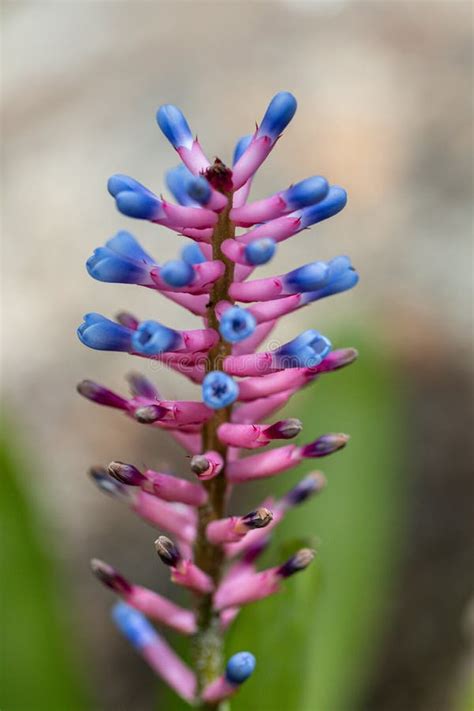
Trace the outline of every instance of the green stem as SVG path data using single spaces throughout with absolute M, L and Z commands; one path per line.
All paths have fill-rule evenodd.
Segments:
M 213 595 L 202 595 L 196 602 L 196 611 L 198 630 L 193 641 L 193 653 L 198 693 L 223 672 L 223 636 L 220 627 L 219 615 L 213 609 Z M 225 515 L 227 485 L 224 467 L 220 475 L 205 483 L 208 494 L 208 502 L 199 509 L 197 538 L 194 552 L 196 564 L 218 584 L 222 574 L 224 558 L 222 548 L 211 544 L 207 539 L 205 533 L 208 523 Z M 225 265 L 224 275 L 213 285 L 207 314 L 209 327 L 218 330 L 218 321 L 215 309 L 217 303 L 222 300 L 229 300 L 228 290 L 233 279 L 234 264 L 222 254 L 220 247 L 224 240 L 235 236 L 235 227 L 229 217 L 233 194 L 229 194 L 228 207 L 219 214 L 219 218 L 214 230 L 212 242 L 213 248 L 213 259 L 220 259 Z M 204 425 L 202 436 L 202 444 L 203 452 L 211 450 L 218 451 L 226 462 L 227 447 L 220 442 L 217 436 L 217 429 L 219 425 L 230 420 L 232 406 L 216 411 L 211 420 Z M 206 371 L 222 370 L 224 358 L 231 353 L 231 345 L 220 339 L 214 348 L 210 351 Z M 202 704 L 201 708 L 211 710 L 223 709 L 222 705 L 210 705 Z

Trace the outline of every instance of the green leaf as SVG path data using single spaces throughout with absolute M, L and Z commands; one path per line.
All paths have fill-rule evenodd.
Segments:
M 70 639 L 65 634 L 62 622 L 64 611 L 59 604 L 59 587 L 50 557 L 45 552 L 45 527 L 41 523 L 31 501 L 27 500 L 20 486 L 20 480 L 26 480 L 25 472 L 16 453 L 22 446 L 11 436 L 4 435 L 0 442 L 0 518 L 2 522 L 1 571 L 2 598 L 0 623 L 2 647 L 2 662 L 0 666 L 0 708 L 4 711 L 82 711 L 89 708 L 74 665 Z M 15 443 L 16 451 L 11 448 Z

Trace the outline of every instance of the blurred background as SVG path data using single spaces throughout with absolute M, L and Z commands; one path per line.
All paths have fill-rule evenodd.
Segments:
M 182 709 L 114 630 L 108 613 L 113 597 L 90 576 L 88 560 L 103 557 L 136 581 L 173 595 L 153 548 L 154 532 L 95 489 L 86 476 L 88 466 L 116 460 L 186 474 L 189 461 L 166 437 L 77 397 L 74 385 L 86 377 L 123 392 L 123 375 L 137 366 L 127 355 L 87 351 L 74 334 L 84 312 L 95 311 L 111 316 L 122 308 L 184 328 L 196 322 L 175 306 L 143 289 L 91 281 L 83 266 L 89 254 L 119 229 L 130 229 L 160 262 L 175 256 L 184 242 L 156 225 L 129 222 L 116 211 L 104 185 L 113 172 L 127 172 L 159 193 L 164 188 L 163 173 L 177 158 L 155 124 L 154 113 L 160 103 L 178 103 L 209 154 L 229 162 L 236 138 L 250 132 L 276 90 L 292 90 L 299 102 L 298 114 L 259 174 L 252 195 L 260 198 L 309 175 L 320 174 L 348 189 L 349 203 L 343 213 L 283 244 L 266 273 L 279 273 L 311 260 L 349 253 L 362 277 L 356 290 L 319 303 L 283 323 L 271 339 L 287 339 L 303 328 L 316 327 L 338 346 L 357 346 L 361 357 L 354 366 L 325 378 L 293 400 L 284 412 L 304 419 L 306 437 L 329 430 L 350 432 L 351 445 L 322 466 L 330 482 L 322 496 L 286 519 L 265 562 L 272 565 L 310 535 L 320 551 L 316 565 L 287 584 L 285 592 L 242 613 L 229 638 L 228 652 L 250 648 L 258 658 L 258 671 L 231 707 L 237 711 L 473 711 L 472 675 L 474 639 L 472 486 L 472 122 L 472 5 L 468 2 L 317 2 L 6 1 L 2 2 L 3 190 L 2 494 L 1 711 L 54 711 Z M 145 363 L 141 368 L 169 398 L 193 397 L 194 391 L 183 379 Z M 258 501 L 266 487 L 249 487 L 233 507 L 240 512 Z M 285 492 L 306 470 L 304 466 L 271 482 L 275 492 Z

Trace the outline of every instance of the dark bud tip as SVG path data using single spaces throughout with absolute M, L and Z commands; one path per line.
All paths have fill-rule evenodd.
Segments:
M 325 487 L 327 482 L 325 477 L 321 472 L 317 471 L 310 474 L 303 479 L 292 489 L 284 497 L 288 505 L 293 506 L 301 504 L 313 495 L 320 492 Z
M 105 468 L 97 466 L 98 467 L 91 467 L 88 472 L 90 477 L 100 490 L 109 495 L 114 496 L 127 497 L 127 492 L 124 486 L 110 476 Z
M 116 321 L 122 325 L 135 331 L 138 328 L 140 321 L 132 314 L 123 310 L 116 315 Z
M 158 393 L 153 383 L 140 373 L 134 372 L 127 374 L 126 378 L 129 384 L 131 392 L 133 396 L 144 397 L 150 399 L 158 399 Z
M 281 577 L 286 578 L 308 567 L 314 558 L 315 556 L 315 551 L 308 548 L 303 548 L 291 557 L 279 568 L 278 572 Z
M 210 463 L 208 459 L 203 455 L 196 455 L 192 457 L 190 464 L 191 471 L 198 476 L 201 475 L 209 469 Z
M 137 468 L 130 464 L 123 463 L 118 461 L 114 461 L 109 464 L 108 469 L 109 474 L 123 484 L 130 486 L 139 486 L 147 480 Z
M 117 408 L 120 409 L 125 409 L 127 404 L 124 399 L 96 382 L 89 380 L 82 380 L 77 386 L 77 392 L 87 399 L 99 404 Z
M 282 420 L 269 427 L 266 431 L 266 435 L 272 438 L 291 439 L 297 436 L 302 431 L 303 427 L 302 422 L 296 418 L 287 418 L 289 419 Z
M 155 548 L 158 555 L 163 563 L 171 567 L 175 567 L 181 559 L 181 555 L 177 547 L 174 542 L 165 536 L 160 536 L 155 542 Z
M 134 411 L 134 416 L 137 421 L 143 424 L 151 424 L 164 418 L 166 414 L 166 409 L 158 405 L 151 405 L 138 408 Z
M 244 523 L 247 528 L 252 529 L 263 528 L 269 525 L 269 524 L 273 519 L 273 513 L 268 509 L 264 507 L 261 507 L 253 511 L 242 517 L 241 521 Z
M 322 436 L 313 442 L 303 447 L 302 453 L 304 457 L 320 457 L 328 455 L 345 447 L 350 438 L 349 435 L 341 433 L 331 433 Z
M 126 595 L 132 592 L 132 586 L 120 573 L 111 566 L 104 562 L 98 559 L 91 559 L 91 569 L 95 576 L 106 586 L 113 590 L 117 593 L 122 595 Z

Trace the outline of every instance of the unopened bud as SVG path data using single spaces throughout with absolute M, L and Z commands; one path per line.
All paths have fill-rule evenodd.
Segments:
M 314 558 L 315 554 L 314 550 L 307 548 L 303 548 L 291 557 L 278 569 L 278 573 L 281 577 L 286 578 L 308 567 Z
M 181 559 L 180 551 L 173 541 L 165 536 L 160 536 L 155 542 L 155 548 L 158 555 L 163 563 L 171 567 L 176 567 Z

